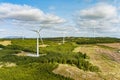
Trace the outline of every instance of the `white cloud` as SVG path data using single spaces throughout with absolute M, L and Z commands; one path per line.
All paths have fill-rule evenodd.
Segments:
M 1 3 L 0 6 L 0 19 L 8 21 L 13 21 L 14 24 L 20 23 L 18 24 L 30 25 L 28 26 L 33 25 L 38 25 L 36 24 L 41 25 L 50 25 L 50 24 L 52 25 L 64 23 L 65 21 L 64 19 L 52 14 L 46 13 L 45 13 L 41 10 L 37 8 L 32 7 L 27 5 L 21 5 L 6 3 Z
M 68 32 L 72 32 L 73 31 L 74 32 L 79 30 L 79 29 L 72 25 L 64 25 L 60 27 L 54 27 L 53 29 L 57 31 Z
M 119 26 L 120 20 L 118 12 L 118 8 L 112 5 L 107 4 L 103 3 L 98 3 L 100 4 L 97 4 L 94 6 L 93 7 L 81 10 L 77 13 L 76 20 L 77 26 L 81 27 L 79 28 L 86 27 L 88 30 L 88 34 L 94 27 L 95 29 L 95 31 L 98 32 L 99 35 L 101 32 L 105 32 L 103 33 L 108 32 L 106 33 L 111 32 L 116 32 L 114 31 L 118 32 L 118 28 L 120 25 Z M 85 31 L 84 29 L 83 31 Z
M 7 30 L 3 29 L 0 29 L 0 32 L 5 32 Z
M 117 16 L 117 11 L 115 6 L 114 8 L 114 6 L 102 3 L 98 4 L 95 6 L 91 8 L 86 9 L 79 11 L 80 17 L 87 19 L 99 19 L 108 18 L 106 19 L 111 18 L 115 18 L 113 17 Z

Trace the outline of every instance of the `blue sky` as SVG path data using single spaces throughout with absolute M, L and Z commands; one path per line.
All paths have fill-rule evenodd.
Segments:
M 42 27 L 39 26 L 43 26 L 42 28 L 43 28 L 41 32 L 42 37 L 56 37 L 63 36 L 62 32 L 63 33 L 66 33 L 66 36 L 91 37 L 97 36 L 98 38 L 99 36 L 106 37 L 116 37 L 120 38 L 120 34 L 119 36 L 120 30 L 120 24 L 119 26 L 120 21 L 119 16 L 120 18 L 120 5 L 119 7 L 120 1 L 118 0 L 0 0 L 0 37 L 13 36 L 21 36 L 23 35 L 27 37 L 36 37 L 36 35 L 35 33 L 30 31 L 30 29 L 38 29 Z M 34 23 L 34 24 L 30 22 L 31 21 L 35 22 Z M 36 27 L 36 26 L 38 26 L 40 27 Z M 4 13 L 5 15 L 2 14 Z M 31 26 L 32 24 L 32 28 Z

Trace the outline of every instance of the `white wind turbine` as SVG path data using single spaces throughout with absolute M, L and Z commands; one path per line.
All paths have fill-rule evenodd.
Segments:
M 95 39 L 95 26 L 93 24 L 93 36 Z
M 37 50 L 36 48 L 37 51 L 36 56 L 39 57 L 40 56 L 39 53 L 39 37 L 42 43 L 43 44 L 44 44 L 41 36 L 40 37 L 40 32 L 42 29 L 42 28 L 38 30 L 30 30 L 32 31 L 36 33 L 37 33 L 37 46 L 36 44 Z
M 63 35 L 62 36 L 61 39 L 62 37 L 62 41 L 61 41 L 63 45 L 65 42 L 65 37 L 67 32 L 66 32 L 54 31 Z
M 23 41 L 25 38 L 25 36 L 24 29 L 21 28 L 21 34 L 20 34 Z
M 55 30 L 55 32 L 62 34 L 62 44 L 66 43 L 65 42 L 65 37 L 67 32 L 65 31 L 68 29 L 64 28 L 58 28 L 54 27 L 53 30 Z
M 60 29 L 58 30 L 63 31 L 61 32 L 63 36 L 62 37 L 62 44 L 66 43 L 65 42 L 66 34 L 72 31 L 78 31 L 78 29 L 73 27 L 68 27 L 66 28 Z M 73 32 L 73 34 L 74 34 L 74 33 Z
M 66 43 L 65 42 L 65 36 L 67 32 L 62 32 L 63 36 L 62 35 L 63 40 L 62 38 L 62 44 Z
M 26 39 L 25 38 L 25 35 L 22 33 L 22 40 Z

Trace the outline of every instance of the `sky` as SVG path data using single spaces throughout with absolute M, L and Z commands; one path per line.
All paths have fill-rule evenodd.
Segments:
M 35 32 L 31 31 L 34 30 L 39 30 L 40 28 L 40 33 L 42 37 L 60 37 L 64 36 L 69 37 L 73 36 L 78 37 L 115 37 L 120 38 L 120 5 L 120 0 L 0 0 L 0 38 L 2 38 L 10 36 L 17 36 L 34 37 L 34 38 L 37 36 Z

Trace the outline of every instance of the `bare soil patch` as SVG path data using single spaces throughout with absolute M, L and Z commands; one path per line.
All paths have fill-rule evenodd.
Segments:
M 27 56 L 27 53 L 23 51 L 20 51 L 22 52 L 16 54 L 14 55 L 21 56 Z
M 19 56 L 26 56 L 37 57 L 36 54 L 27 52 L 21 51 L 21 52 L 14 55 Z
M 8 40 L 4 41 L 0 41 L 0 44 L 5 46 L 10 45 L 11 45 L 11 41 L 6 41 Z
M 58 43 L 58 45 L 62 45 L 62 43 Z
M 15 67 L 17 65 L 15 63 L 11 63 L 7 62 L 6 63 L 0 62 L 0 68 L 5 67 Z
M 37 53 L 31 53 L 22 51 L 19 53 L 13 55 L 20 56 L 26 56 L 35 57 L 39 57 L 35 54 Z M 47 54 L 41 54 L 38 56 L 45 56 Z
M 48 47 L 50 45 L 42 44 L 44 45 L 39 45 L 39 47 Z

